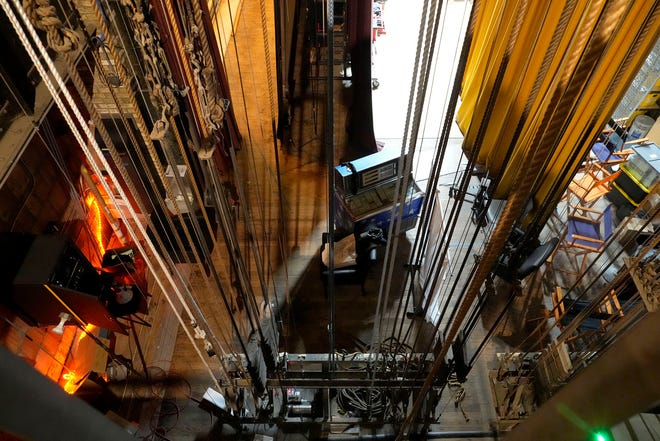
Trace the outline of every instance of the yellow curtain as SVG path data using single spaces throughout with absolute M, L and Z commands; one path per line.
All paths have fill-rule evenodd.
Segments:
M 497 179 L 493 197 L 505 199 L 512 190 L 511 184 L 522 163 L 525 153 L 541 143 L 551 143 L 551 155 L 547 157 L 544 170 L 538 175 L 533 191 L 535 206 L 540 207 L 545 200 L 557 200 L 568 184 L 573 173 L 610 117 L 644 60 L 655 44 L 660 32 L 660 1 L 600 0 L 476 0 L 477 14 L 472 42 L 462 83 L 461 104 L 457 112 L 457 122 L 464 136 L 463 150 L 468 156 L 476 151 L 476 166 Z M 517 33 L 514 25 L 516 16 L 521 21 Z M 478 135 L 480 128 L 484 132 L 480 143 Z

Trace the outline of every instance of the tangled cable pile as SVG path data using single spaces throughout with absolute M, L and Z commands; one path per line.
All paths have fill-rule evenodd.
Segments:
M 362 417 L 383 417 L 390 406 L 390 401 L 388 396 L 380 390 L 376 389 L 368 389 L 364 388 L 352 389 L 347 388 L 338 390 L 337 403 L 344 412 L 349 412 Z

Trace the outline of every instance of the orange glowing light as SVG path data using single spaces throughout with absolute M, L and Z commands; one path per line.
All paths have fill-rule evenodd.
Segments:
M 103 230 L 102 221 L 99 204 L 96 199 L 92 193 L 89 193 L 85 200 L 86 205 L 89 207 L 92 213 L 92 219 L 94 230 L 95 238 L 98 244 L 102 256 L 105 252 L 103 241 Z
M 69 372 L 65 373 L 61 376 L 67 382 L 63 386 L 64 391 L 71 395 L 79 388 L 80 384 L 80 379 L 74 370 Z
M 95 325 L 94 325 L 90 323 L 85 326 L 85 332 L 81 332 L 78 337 L 78 342 L 79 342 L 95 329 Z
M 69 394 L 74 394 L 79 388 L 83 382 L 84 376 L 78 374 L 75 369 L 63 366 L 68 372 L 62 373 L 60 383 L 63 390 Z M 75 363 L 76 355 L 78 348 L 78 344 L 96 328 L 96 326 L 92 324 L 87 324 L 84 329 L 84 331 L 78 331 L 78 336 L 74 344 L 71 348 L 72 352 L 68 355 L 74 359 L 73 365 L 79 366 L 79 363 Z M 62 384 L 62 379 L 65 382 Z

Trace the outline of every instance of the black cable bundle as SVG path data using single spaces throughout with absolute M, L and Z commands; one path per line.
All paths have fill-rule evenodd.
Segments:
M 347 412 L 353 413 L 362 417 L 380 417 L 384 416 L 390 404 L 390 400 L 381 390 L 375 389 L 368 389 L 366 388 L 352 389 L 347 388 L 338 390 L 337 398 L 337 402 L 341 409 Z

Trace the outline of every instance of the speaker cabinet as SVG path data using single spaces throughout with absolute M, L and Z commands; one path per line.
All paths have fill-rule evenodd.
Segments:
M 34 236 L 31 241 L 26 237 L 17 239 L 2 235 L 4 244 L 12 242 L 27 249 L 15 249 L 16 254 L 23 256 L 22 263 L 13 266 L 16 270 L 14 275 L 4 273 L 3 280 L 11 279 L 11 287 L 10 306 L 29 323 L 36 326 L 57 325 L 60 312 L 73 313 L 85 322 L 116 332 L 126 333 L 122 325 L 115 320 L 100 299 L 101 294 L 105 288 L 101 276 L 76 246 L 65 237 L 58 235 L 44 235 Z

